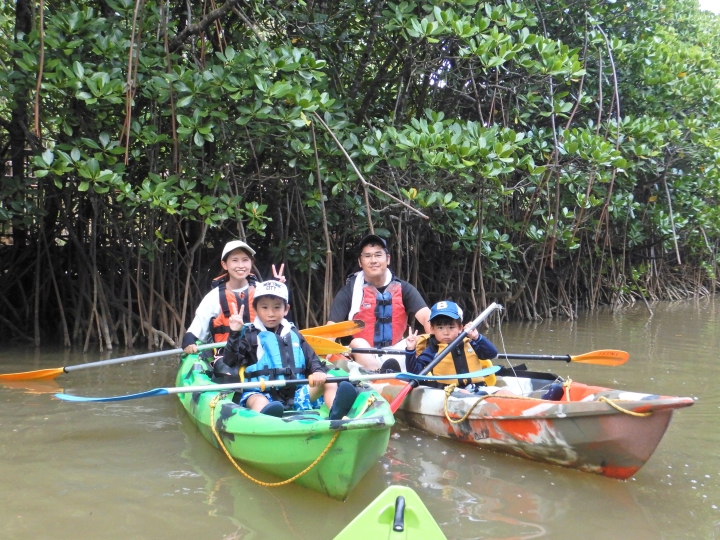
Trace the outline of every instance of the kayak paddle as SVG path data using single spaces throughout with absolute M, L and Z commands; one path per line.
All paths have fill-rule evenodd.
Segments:
M 219 384 L 163 388 L 157 388 L 144 392 L 128 395 L 105 397 L 86 397 L 60 393 L 54 394 L 57 398 L 65 401 L 82 402 L 106 402 L 123 401 L 165 395 L 185 393 L 208 392 L 219 392 L 225 390 L 233 390 L 255 388 L 282 387 L 296 385 L 309 384 L 309 379 L 292 379 L 288 380 L 274 380 L 238 383 Z M 396 379 L 406 380 L 415 382 L 428 380 L 437 381 L 457 379 L 457 374 L 440 376 L 418 375 L 407 373 L 387 373 L 383 374 L 372 374 L 355 376 L 333 377 L 328 377 L 325 382 L 360 381 L 366 381 Z M 493 366 L 477 371 L 459 376 L 466 378 L 484 377 L 500 370 L 500 366 Z
M 314 336 L 328 338 L 336 338 L 349 336 L 354 334 L 363 329 L 365 325 L 364 321 L 360 320 L 352 320 L 304 329 L 299 332 L 304 336 Z
M 619 350 L 598 350 L 575 356 L 567 355 L 514 354 L 516 353 L 498 354 L 497 359 L 533 360 L 550 361 L 560 361 L 611 366 L 618 366 L 627 362 L 629 358 L 629 353 Z M 405 350 L 399 349 L 355 348 L 346 347 L 331 340 L 312 336 L 304 336 L 318 355 L 324 355 L 348 353 L 360 353 L 382 355 L 404 354 Z
M 0 374 L 0 381 L 35 380 L 52 379 L 63 373 L 68 373 L 78 370 L 154 358 L 179 354 L 183 352 L 182 348 L 173 349 L 117 358 L 83 364 L 24 372 Z M 364 327 L 364 323 L 360 321 L 346 321 L 338 323 L 300 330 L 301 334 L 341 337 L 351 335 Z M 198 351 L 226 346 L 226 342 L 198 345 Z M 334 344 L 335 342 L 322 338 L 318 338 Z
M 502 359 L 529 360 L 554 361 L 564 361 L 568 363 L 572 362 L 610 366 L 618 366 L 627 362 L 629 358 L 629 353 L 619 350 L 598 350 L 576 356 L 568 355 L 511 354 L 499 354 L 497 358 Z
M 5 374 L 0 375 L 0 380 L 10 380 L 51 379 L 63 373 L 67 373 L 83 369 L 111 365 L 115 364 L 178 354 L 182 353 L 184 349 L 173 349 L 171 350 L 159 351 L 136 355 L 82 364 L 67 366 L 60 368 L 47 369 L 25 372 Z M 197 350 L 204 350 L 224 346 L 226 342 L 199 345 Z
M 448 354 L 456 347 L 462 343 L 469 331 L 474 329 L 481 324 L 492 312 L 503 308 L 498 304 L 493 302 L 462 332 L 449 344 L 421 371 L 420 376 L 423 376 L 430 372 Z M 394 413 L 398 410 L 406 395 L 412 391 L 412 389 L 418 386 L 418 379 L 411 379 L 408 383 L 397 395 L 390 404 L 391 411 Z M 458 374 L 454 374 L 451 379 L 466 378 L 473 378 Z

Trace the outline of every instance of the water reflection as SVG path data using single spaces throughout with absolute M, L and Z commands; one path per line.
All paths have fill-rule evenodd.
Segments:
M 292 484 L 279 487 L 263 487 L 240 475 L 224 455 L 205 440 L 179 404 L 178 413 L 182 416 L 181 430 L 185 438 L 186 446 L 181 455 L 192 465 L 192 470 L 205 480 L 204 504 L 208 506 L 207 515 L 216 518 L 221 518 L 232 524 L 232 531 L 223 536 L 223 540 L 248 539 L 319 539 L 332 538 L 385 487 L 382 477 L 382 470 L 379 465 L 369 471 L 345 503 L 333 500 L 314 491 Z M 272 482 L 278 480 L 249 467 L 243 467 L 250 474 L 261 480 Z
M 583 538 L 658 538 L 658 532 L 650 520 L 638 519 L 640 509 L 625 483 L 526 461 L 521 459 L 480 451 L 454 442 L 427 436 L 423 433 L 409 428 L 400 428 L 391 441 L 386 467 L 388 474 L 398 482 L 416 489 L 448 537 L 466 539 L 477 538 L 510 539 L 529 538 L 577 538 L 578 532 L 583 531 Z M 602 512 L 589 515 L 578 507 L 602 508 Z M 631 529 L 633 536 L 622 536 Z M 607 522 L 612 515 L 612 523 Z
M 31 380 L 25 381 L 4 381 L 0 380 L 0 388 L 12 389 L 29 394 L 53 394 L 64 391 L 58 383 L 53 380 L 41 381 L 35 381 Z

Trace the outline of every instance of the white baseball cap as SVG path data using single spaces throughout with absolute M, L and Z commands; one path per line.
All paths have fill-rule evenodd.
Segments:
M 274 280 L 267 280 L 269 281 L 255 283 L 254 301 L 263 296 L 275 296 L 281 298 L 287 303 L 289 303 L 289 298 L 287 286 L 282 282 Z
M 224 261 L 229 253 L 237 249 L 242 249 L 248 252 L 251 256 L 255 256 L 255 251 L 246 243 L 242 241 L 236 240 L 227 243 L 224 248 L 222 253 L 221 260 Z

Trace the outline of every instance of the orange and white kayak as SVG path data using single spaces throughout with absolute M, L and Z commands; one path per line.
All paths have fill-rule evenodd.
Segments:
M 397 418 L 411 426 L 436 435 L 453 439 L 482 448 L 619 479 L 626 479 L 635 474 L 651 456 L 665 433 L 675 409 L 691 406 L 694 398 L 663 396 L 624 391 L 556 379 L 563 386 L 556 402 L 540 399 L 554 378 L 551 374 L 517 371 L 517 376 L 499 376 L 497 386 L 510 392 L 480 396 L 455 390 L 447 395 L 443 389 L 420 386 L 408 394 L 396 414 Z M 372 383 L 374 387 L 390 403 L 406 384 L 397 380 Z

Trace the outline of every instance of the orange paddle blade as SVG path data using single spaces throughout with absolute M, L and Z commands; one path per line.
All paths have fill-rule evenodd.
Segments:
M 300 331 L 301 335 L 308 336 L 308 335 L 327 338 L 334 338 L 350 336 L 356 333 L 364 328 L 364 322 L 359 320 L 352 320 L 315 327 L 305 329 Z
M 331 354 L 343 353 L 352 351 L 349 347 L 344 346 L 329 339 L 312 335 L 303 335 L 304 338 L 313 349 L 317 355 L 321 356 Z
M 584 363 L 611 366 L 618 366 L 627 362 L 629 358 L 629 353 L 619 350 L 597 350 L 577 356 L 571 356 L 571 362 Z
M 64 372 L 63 368 L 54 368 L 52 369 L 46 369 L 24 372 L 4 374 L 0 374 L 0 381 L 36 380 L 49 379 L 53 379 Z

